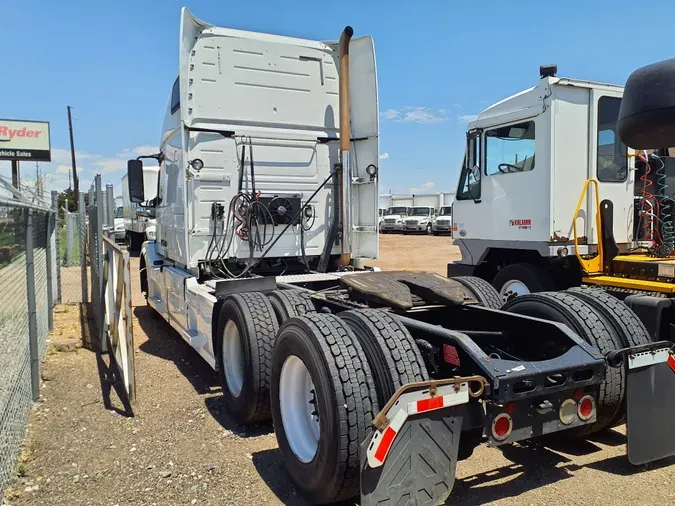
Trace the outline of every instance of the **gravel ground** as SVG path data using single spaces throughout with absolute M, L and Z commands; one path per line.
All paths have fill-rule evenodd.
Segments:
M 137 383 L 138 398 L 133 417 L 125 416 L 125 409 L 115 392 L 106 388 L 107 358 L 97 361 L 96 354 L 87 349 L 86 319 L 77 306 L 63 306 L 55 315 L 56 328 L 43 371 L 42 400 L 31 413 L 28 435 L 21 458 L 20 475 L 5 492 L 4 500 L 11 505 L 220 505 L 307 504 L 297 496 L 284 471 L 270 423 L 247 428 L 237 427 L 225 413 L 216 376 L 162 319 L 156 319 L 144 305 L 137 283 L 137 258 L 132 264 Z M 675 459 L 635 470 L 626 460 L 623 427 L 597 438 L 560 448 L 513 445 L 501 450 L 479 447 L 471 459 L 459 463 L 455 488 L 448 504 L 511 504 L 516 496 L 521 504 L 537 505 L 560 504 L 673 504 L 675 499 Z M 382 268 L 411 267 L 444 273 L 445 265 L 458 254 L 449 237 L 381 236 Z M 81 321 L 85 321 L 85 348 L 81 348 Z M 415 258 L 406 257 L 414 240 Z

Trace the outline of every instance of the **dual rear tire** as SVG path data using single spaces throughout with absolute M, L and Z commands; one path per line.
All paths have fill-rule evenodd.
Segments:
M 304 497 L 316 504 L 330 503 L 348 499 L 359 493 L 359 445 L 370 435 L 370 424 L 379 410 L 399 387 L 410 382 L 428 380 L 428 374 L 414 340 L 403 326 L 391 316 L 377 310 L 353 310 L 338 315 L 314 313 L 288 319 L 280 329 L 272 362 L 272 416 L 279 445 L 289 475 Z
M 264 295 L 257 293 L 243 293 L 229 296 L 224 301 L 220 311 L 217 352 L 219 370 L 225 403 L 231 416 L 240 424 L 260 422 L 272 418 L 279 446 L 289 475 L 304 497 L 316 504 L 340 501 L 357 495 L 359 488 L 359 446 L 370 434 L 370 424 L 379 410 L 400 387 L 407 383 L 428 380 L 429 376 L 418 348 L 408 330 L 392 316 L 377 310 L 351 310 L 336 315 L 316 312 L 308 296 L 300 291 L 283 290 Z

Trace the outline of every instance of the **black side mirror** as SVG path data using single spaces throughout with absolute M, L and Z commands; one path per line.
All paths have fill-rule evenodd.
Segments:
M 128 182 L 130 199 L 132 203 L 142 203 L 144 200 L 144 183 L 143 164 L 141 160 L 128 160 L 127 165 Z

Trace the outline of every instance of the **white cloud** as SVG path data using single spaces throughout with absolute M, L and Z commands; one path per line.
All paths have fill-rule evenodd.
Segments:
M 380 160 L 384 160 L 390 158 L 390 156 L 388 152 L 387 152 L 380 154 L 379 157 Z
M 427 182 L 422 184 L 417 188 L 410 188 L 410 192 L 413 193 L 418 193 L 431 190 L 435 187 L 435 182 Z
M 94 171 L 98 173 L 105 174 L 109 174 L 113 173 L 122 172 L 126 170 L 127 164 L 127 158 L 102 158 L 97 160 L 92 164 L 95 166 Z
M 455 103 L 454 102 L 453 107 L 457 108 L 461 108 L 462 107 L 461 104 Z
M 385 119 L 392 120 L 396 120 L 400 119 L 402 115 L 401 112 L 395 109 L 388 109 L 382 113 L 382 115 Z
M 68 149 L 57 149 L 51 149 L 51 155 L 52 161 L 61 164 L 71 164 L 71 151 Z M 80 161 L 95 159 L 100 157 L 101 155 L 92 154 L 84 152 L 77 151 L 75 152 L 76 158 L 76 162 L 79 166 Z
M 447 120 L 447 115 L 448 111 L 445 109 L 433 109 L 421 106 L 405 106 L 401 109 L 389 109 L 383 112 L 382 115 L 385 119 L 401 122 L 406 122 L 424 124 L 430 124 L 442 122 Z
M 474 114 L 470 114 L 466 115 L 462 115 L 457 117 L 460 122 L 467 123 L 474 121 L 478 118 L 478 115 Z
M 62 164 L 57 167 L 56 172 L 60 174 L 69 174 L 72 168 L 70 165 L 68 165 Z
M 158 152 L 158 148 L 155 146 L 151 146 L 147 145 L 145 146 L 140 146 L 133 148 L 129 148 L 122 150 L 123 151 L 115 156 L 122 158 L 127 159 L 134 157 L 134 158 L 139 156 L 148 155 L 154 154 Z

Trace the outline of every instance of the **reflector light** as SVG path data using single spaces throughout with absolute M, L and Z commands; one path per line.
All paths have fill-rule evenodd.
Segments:
M 509 414 L 513 414 L 516 410 L 516 406 L 515 403 L 509 403 L 507 406 L 507 411 Z
M 579 401 L 578 410 L 578 414 L 579 418 L 585 421 L 590 419 L 592 417 L 595 410 L 595 406 L 594 399 L 590 396 L 585 396 Z
M 417 401 L 417 413 L 420 413 L 436 409 L 443 407 L 444 403 L 442 396 L 434 397 Z
M 454 366 L 459 367 L 460 365 L 460 359 L 456 348 L 450 345 L 444 344 L 443 347 L 443 358 L 444 362 Z
M 388 427 L 383 434 L 382 439 L 375 453 L 375 457 L 378 461 L 383 462 L 394 439 L 397 433 L 397 432 L 390 427 Z
M 667 361 L 668 364 L 675 373 L 675 356 L 670 352 Z
M 500 441 L 506 440 L 511 433 L 512 429 L 512 421 L 511 416 L 505 413 L 502 413 L 495 418 L 492 425 L 492 433 L 494 438 Z
M 581 389 L 576 389 L 574 393 L 574 399 L 578 401 L 583 395 L 583 393 Z

